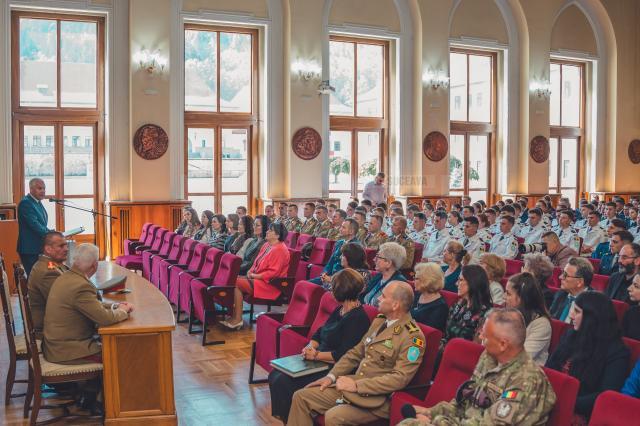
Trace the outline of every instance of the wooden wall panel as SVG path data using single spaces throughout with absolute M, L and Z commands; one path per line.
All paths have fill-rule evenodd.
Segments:
M 16 204 L 0 204 L 0 220 L 12 220 L 17 218 L 17 208 Z
M 145 202 L 111 201 L 105 202 L 105 211 L 109 214 L 118 218 L 117 220 L 112 220 L 108 231 L 110 243 L 108 253 L 111 259 L 115 258 L 124 253 L 123 244 L 125 239 L 138 238 L 141 230 L 144 223 L 151 222 L 171 230 L 175 229 L 179 225 L 182 215 L 182 210 L 185 206 L 189 206 L 192 202 L 185 200 L 178 200 L 176 201 L 155 201 Z
M 7 269 L 7 273 L 9 282 L 9 287 L 12 293 L 16 293 L 13 264 L 20 261 L 17 251 L 18 228 L 18 224 L 17 220 L 0 220 L 0 252 L 4 257 L 5 265 Z
M 551 196 L 551 203 L 553 208 L 557 207 L 562 194 L 496 194 L 496 200 L 504 200 L 509 198 L 515 200 L 517 200 L 523 197 L 527 197 L 528 201 L 528 208 L 534 208 L 538 200 L 541 199 L 547 195 Z
M 587 200 L 591 201 L 592 198 L 597 195 L 601 201 L 603 200 L 606 202 L 613 201 L 613 197 L 617 197 L 624 198 L 625 202 L 629 203 L 631 197 L 640 197 L 640 192 L 585 192 L 584 196 Z

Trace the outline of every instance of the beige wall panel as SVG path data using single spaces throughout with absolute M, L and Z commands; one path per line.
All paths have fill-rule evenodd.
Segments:
M 508 37 L 506 28 L 501 13 L 495 4 L 495 0 L 462 0 L 456 11 L 451 24 L 451 30 L 450 37 L 457 38 L 463 36 L 494 40 L 506 44 L 508 43 Z
M 553 28 L 551 39 L 551 51 L 566 50 L 575 51 L 588 53 L 593 55 L 597 55 L 597 47 L 592 28 L 583 12 L 575 6 L 570 6 L 564 10 L 558 18 Z
M 249 13 L 257 17 L 269 17 L 265 0 L 183 0 L 183 10 L 186 11 L 211 10 L 216 11 L 236 12 Z
M 394 1 L 390 0 L 333 0 L 329 21 L 331 25 L 354 24 L 386 28 L 392 31 L 400 32 L 400 23 Z M 320 3 L 323 2 L 316 0 Z

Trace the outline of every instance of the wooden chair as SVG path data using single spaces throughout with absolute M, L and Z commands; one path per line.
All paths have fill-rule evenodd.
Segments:
M 14 315 L 12 306 L 8 281 L 3 257 L 0 254 L 0 295 L 5 322 L 5 326 L 7 337 L 9 357 L 9 365 L 7 374 L 5 394 L 5 405 L 9 405 L 11 398 L 24 396 L 27 394 L 12 394 L 14 383 L 29 383 L 26 379 L 15 380 L 17 361 L 25 361 L 29 359 L 26 342 L 24 336 L 16 334 Z
M 53 363 L 46 360 L 39 350 L 31 315 L 26 275 L 22 266 L 18 264 L 15 267 L 19 296 L 21 300 L 23 311 L 25 334 L 29 357 L 29 376 L 28 387 L 24 405 L 24 417 L 27 418 L 31 409 L 30 425 L 50 424 L 65 419 L 69 420 L 81 418 L 90 418 L 102 420 L 102 416 L 71 415 L 67 407 L 76 402 L 74 401 L 54 406 L 42 405 L 42 385 L 77 382 L 97 379 L 101 376 L 103 368 L 102 363 L 93 363 L 69 365 Z M 41 422 L 36 421 L 41 408 L 63 408 L 63 415 Z

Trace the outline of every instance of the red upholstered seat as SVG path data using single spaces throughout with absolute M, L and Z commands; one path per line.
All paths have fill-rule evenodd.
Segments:
M 169 279 L 170 272 L 173 267 L 180 267 L 184 269 L 187 269 L 193 255 L 196 247 L 199 243 L 192 239 L 183 237 L 184 242 L 179 256 L 177 260 L 164 259 L 160 261 L 159 270 L 157 277 L 157 284 L 161 292 L 168 298 Z
M 141 271 L 143 267 L 142 262 L 142 254 L 133 254 L 131 255 L 118 256 L 116 259 L 116 263 L 121 266 L 125 268 L 134 270 Z M 145 247 L 146 250 L 158 251 L 162 244 L 164 236 L 168 231 L 167 229 L 161 228 L 154 234 L 152 245 L 150 247 L 142 246 L 138 247 L 138 249 Z
M 320 300 L 318 310 L 310 326 L 305 326 L 281 327 L 280 332 L 280 336 L 277 356 L 284 357 L 300 353 L 318 329 L 323 326 L 329 317 L 340 304 L 336 301 L 331 292 L 324 292 Z
M 623 318 L 625 313 L 629 307 L 629 306 L 630 305 L 625 302 L 617 300 L 612 300 L 613 306 L 617 316 L 619 323 L 622 324 Z
M 597 274 L 594 274 L 591 284 L 591 287 L 595 290 L 602 292 L 604 292 L 606 289 L 608 285 L 609 280 L 609 276 Z
M 288 232 L 285 240 L 285 244 L 290 248 L 295 248 L 297 243 L 298 237 L 300 234 L 297 232 Z
M 421 261 L 424 248 L 424 245 L 420 243 L 414 242 L 414 255 L 411 266 L 410 268 L 402 269 L 399 271 L 407 278 L 413 281 L 415 274 L 414 269 L 415 265 Z
M 126 255 L 136 254 L 135 248 L 146 245 L 150 246 L 153 240 L 155 232 L 160 228 L 158 225 L 154 225 L 151 223 L 145 223 L 142 228 L 141 233 L 138 239 L 125 239 L 123 243 L 123 248 L 125 256 Z
M 449 308 L 455 304 L 459 298 L 458 294 L 456 293 L 445 290 L 441 290 L 440 294 L 441 294 L 447 304 Z
M 273 278 L 269 281 L 269 285 L 276 287 L 281 293 L 277 300 L 255 298 L 253 295 L 245 295 L 244 301 L 250 304 L 250 322 L 253 322 L 254 309 L 254 305 L 259 304 L 267 305 L 269 310 L 273 306 L 280 306 L 288 303 L 293 294 L 296 281 L 295 276 L 301 257 L 301 252 L 297 250 L 289 249 L 290 258 L 289 262 L 289 266 L 286 277 L 281 277 Z
M 147 250 L 143 251 L 142 256 L 142 274 L 144 278 L 150 281 L 151 277 L 152 259 L 157 256 L 159 256 L 162 258 L 166 258 L 172 248 L 173 240 L 177 234 L 174 232 L 169 231 L 164 234 L 160 248 L 156 251 L 152 250 Z
M 562 336 L 568 329 L 572 328 L 572 325 L 556 319 L 551 319 L 552 334 L 550 342 L 549 353 L 551 353 L 555 350 L 559 343 Z
M 590 258 L 586 258 L 589 260 L 593 267 L 595 275 L 596 274 L 598 274 L 600 269 L 601 260 L 600 259 Z
M 180 274 L 185 271 L 187 271 L 192 274 L 197 274 L 200 270 L 205 259 L 206 254 L 211 247 L 205 244 L 197 243 L 195 247 L 194 252 L 189 262 L 185 268 L 181 265 L 176 265 L 170 269 L 169 276 L 167 294 L 170 302 L 176 305 L 179 303 L 179 284 Z
M 562 274 L 563 270 L 560 268 L 556 267 L 553 271 L 552 275 L 547 282 L 547 286 L 551 288 L 551 287 L 556 288 L 560 288 L 560 275 Z
M 509 277 L 516 274 L 520 273 L 524 263 L 523 261 L 511 259 L 505 259 L 506 267 L 505 277 Z
M 636 423 L 633 420 L 640 410 L 640 399 L 625 395 L 618 392 L 609 390 L 600 394 L 596 400 L 588 426 L 625 426 Z
M 369 269 L 375 269 L 375 257 L 377 254 L 377 250 L 368 248 L 365 248 L 366 260 L 369 267 Z
M 425 350 L 424 357 L 416 374 L 410 384 L 408 388 L 418 388 L 418 394 L 425 395 L 427 388 L 433 377 L 436 360 L 438 354 L 440 341 L 443 335 L 441 331 L 420 323 L 416 323 L 422 331 L 425 337 Z
M 151 265 L 151 275 L 149 280 L 158 287 L 159 283 L 159 272 L 161 264 L 163 260 L 177 261 L 181 253 L 184 244 L 186 239 L 181 235 L 176 234 L 173 239 L 172 243 L 171 248 L 167 256 L 156 256 L 152 258 Z
M 639 359 L 640 359 L 640 341 L 631 338 L 623 337 L 623 341 L 630 351 L 630 367 L 629 372 L 631 372 Z
M 428 407 L 432 406 L 439 402 L 451 400 L 454 396 L 459 386 L 471 377 L 483 349 L 481 345 L 463 339 L 455 338 L 450 341 L 445 348 L 439 368 L 433 383 L 428 392 L 426 398 L 422 400 L 411 395 L 405 392 L 397 392 L 393 394 L 391 402 L 390 419 L 390 424 L 395 425 L 403 419 L 400 411 L 403 405 L 407 403 Z
M 302 250 L 303 246 L 307 243 L 313 243 L 315 239 L 315 237 L 311 235 L 307 234 L 300 233 L 297 240 L 295 248 L 297 250 Z
M 308 260 L 302 260 L 300 261 L 295 275 L 296 281 L 310 279 L 319 276 L 324 266 L 328 261 L 331 256 L 335 242 L 325 238 L 316 238 L 313 243 L 312 249 Z M 314 265 L 317 266 L 311 275 L 311 270 Z
M 212 247 L 207 252 L 204 257 L 204 261 L 201 268 L 191 271 L 184 271 L 179 274 L 178 283 L 178 293 L 176 296 L 177 304 L 175 301 L 176 309 L 177 321 L 180 321 L 180 315 L 182 311 L 186 312 L 189 310 L 191 298 L 191 281 L 196 278 L 210 279 L 215 276 L 219 266 L 223 251 Z
M 544 368 L 547 377 L 553 388 L 557 398 L 556 402 L 550 414 L 547 422 L 547 426 L 562 426 L 571 424 L 576 400 L 580 384 L 577 379 L 561 372 L 552 369 Z
M 200 277 L 192 279 L 190 283 L 190 293 L 191 293 L 189 314 L 189 333 L 193 333 L 193 325 L 195 317 L 202 322 L 202 345 L 217 344 L 225 343 L 223 341 L 207 342 L 206 338 L 208 325 L 215 322 L 216 312 L 216 303 L 220 303 L 230 311 L 233 306 L 235 284 L 240 268 L 242 262 L 241 258 L 231 253 L 224 253 L 219 259 L 219 265 L 215 274 L 212 278 L 206 277 Z M 206 256 L 209 257 L 214 249 L 210 249 Z M 205 262 L 202 270 L 208 269 Z
M 252 347 L 252 353 L 249 378 L 249 383 L 259 383 L 254 378 L 254 368 L 256 363 L 268 372 L 272 370 L 269 362 L 276 358 L 278 353 L 277 330 L 284 325 L 307 326 L 311 325 L 318 309 L 319 303 L 322 297 L 326 292 L 321 286 L 305 281 L 301 281 L 296 284 L 287 312 L 283 314 L 266 313 L 258 316 L 256 323 L 256 339 Z
M 378 309 L 373 306 L 365 304 L 363 307 L 370 321 L 374 321 L 373 320 L 379 313 Z

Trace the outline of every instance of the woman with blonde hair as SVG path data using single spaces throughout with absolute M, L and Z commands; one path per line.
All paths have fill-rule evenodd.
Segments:
M 504 289 L 500 283 L 506 272 L 506 264 L 503 258 L 492 253 L 485 253 L 480 258 L 479 265 L 484 268 L 489 278 L 490 282 L 489 290 L 490 289 L 492 303 L 495 305 L 503 305 L 505 300 L 504 295 Z
M 470 262 L 471 256 L 464 248 L 460 242 L 454 240 L 450 240 L 445 247 L 443 254 L 443 262 L 446 264 L 442 266 L 442 270 L 444 273 L 444 289 L 453 292 L 457 292 L 457 282 L 459 278 L 462 267 Z
M 445 330 L 449 310 L 446 302 L 440 293 L 444 286 L 444 274 L 440 266 L 435 263 L 420 263 L 415 266 L 415 285 L 416 295 L 413 307 L 411 313 L 415 321 L 443 331 Z

